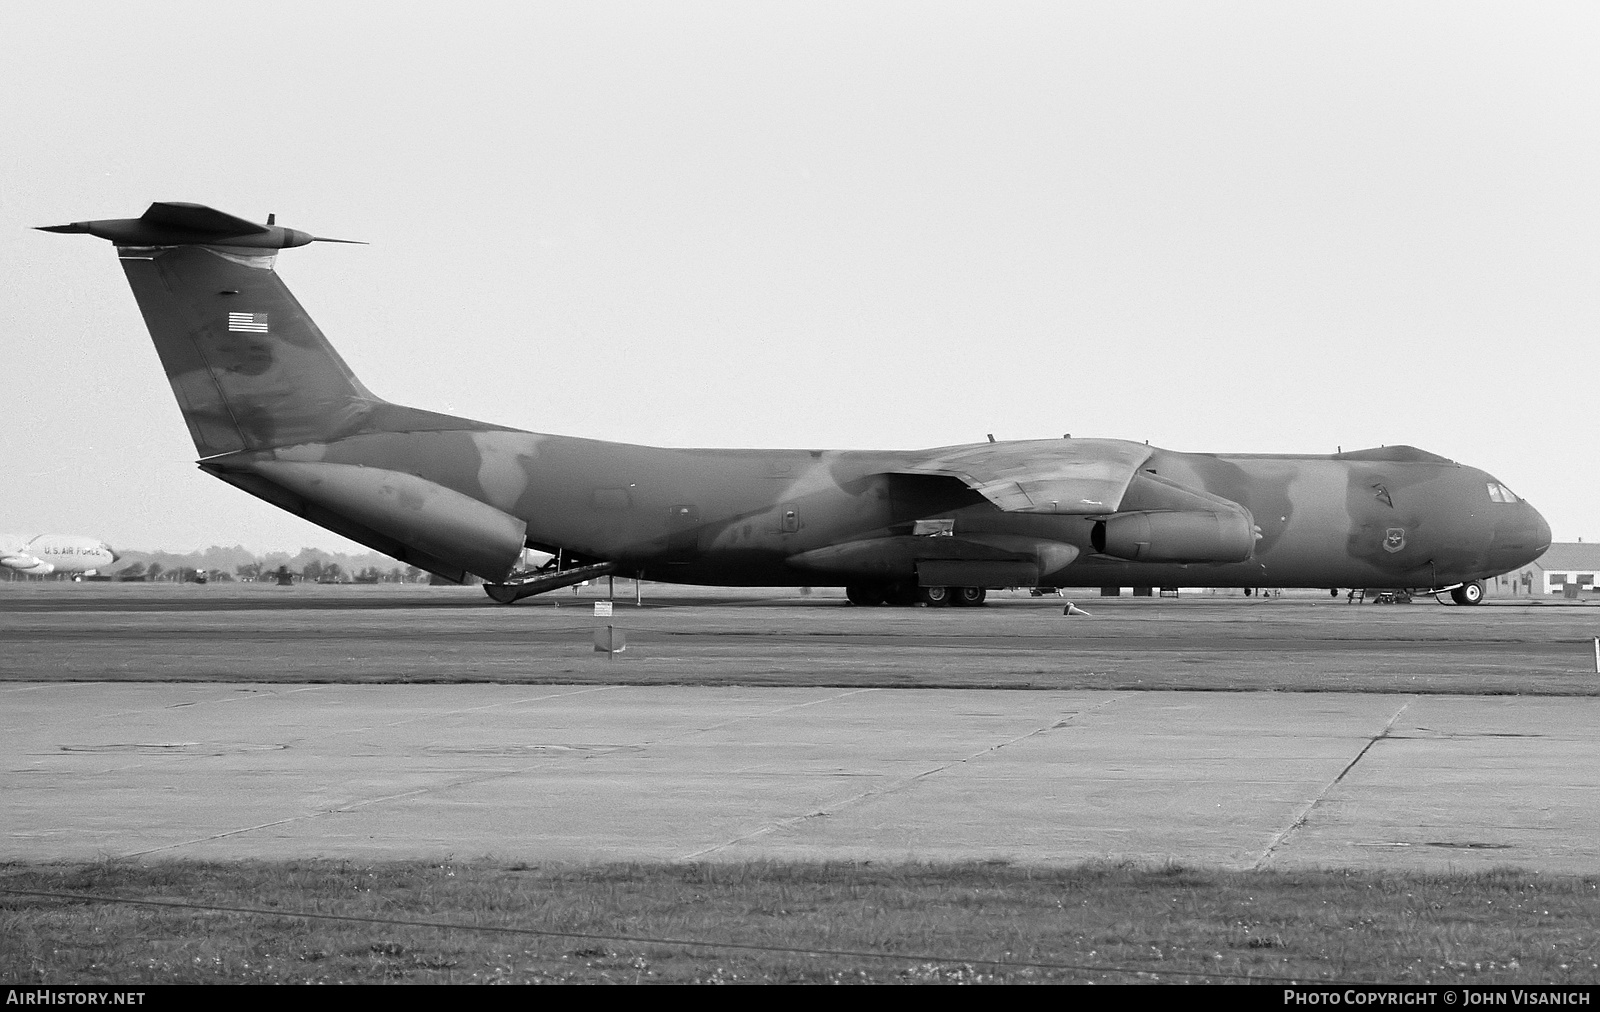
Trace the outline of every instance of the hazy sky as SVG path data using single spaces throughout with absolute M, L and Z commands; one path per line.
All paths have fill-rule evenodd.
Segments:
M 1558 540 L 1600 539 L 1594 475 L 1600 318 L 1600 7 L 1592 3 L 832 3 L 442 4 L 435 7 L 321 3 L 10 4 L 0 16 L 0 342 L 5 373 L 0 530 L 94 534 L 131 549 L 354 547 L 195 470 L 195 453 L 109 243 L 28 226 L 141 214 L 151 200 L 186 200 L 372 246 L 313 246 L 281 255 L 279 272 L 370 389 L 387 399 L 536 430 L 663 445 L 906 448 L 998 439 L 1098 434 L 1193 451 L 1314 452 L 1407 442 L 1489 470 L 1544 511 Z

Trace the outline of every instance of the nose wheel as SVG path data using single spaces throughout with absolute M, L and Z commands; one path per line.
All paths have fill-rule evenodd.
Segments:
M 1483 581 L 1471 581 L 1451 591 L 1451 598 L 1457 605 L 1474 606 L 1479 604 L 1483 601 L 1485 594 L 1485 587 Z

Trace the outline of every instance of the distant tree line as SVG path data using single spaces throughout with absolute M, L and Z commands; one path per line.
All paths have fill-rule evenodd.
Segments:
M 404 565 L 380 553 L 344 554 L 306 547 L 295 553 L 280 551 L 256 554 L 238 545 L 230 548 L 216 546 L 188 553 L 129 550 L 121 551 L 120 562 L 90 578 L 146 582 L 247 582 L 277 580 L 279 569 L 286 569 L 296 582 L 374 584 L 397 583 L 428 583 L 430 574 L 414 566 Z M 71 580 L 75 574 L 59 573 L 36 577 L 0 567 L 0 581 Z
M 291 574 L 304 582 L 369 584 L 426 582 L 427 574 L 416 567 L 395 565 L 385 568 L 372 565 L 357 570 L 353 568 L 348 570 L 337 562 L 324 562 L 313 559 L 304 563 L 298 571 L 290 570 Z M 237 566 L 234 573 L 241 581 L 276 580 L 278 568 L 266 563 L 256 562 Z
M 122 564 L 104 573 L 114 579 L 150 582 L 234 582 L 276 581 L 280 570 L 286 570 L 296 582 L 373 584 L 428 582 L 428 573 L 416 567 L 403 565 L 376 552 L 352 555 L 305 548 L 296 553 L 281 552 L 253 553 L 239 545 L 230 548 L 214 547 L 181 555 L 167 552 L 123 551 Z

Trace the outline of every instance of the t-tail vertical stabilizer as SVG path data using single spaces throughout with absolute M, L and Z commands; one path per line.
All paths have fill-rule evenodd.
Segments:
M 154 203 L 142 218 L 83 222 L 43 228 L 47 231 L 88 233 L 114 243 L 200 457 L 330 439 L 355 429 L 380 401 L 361 384 L 273 270 L 277 251 L 318 240 L 306 233 L 274 225 L 258 225 L 196 204 Z
M 274 271 L 277 251 L 326 240 L 269 222 L 256 224 L 198 204 L 157 202 L 137 219 L 98 220 L 42 227 L 42 231 L 89 234 L 113 242 L 206 471 L 314 523 L 405 561 L 459 581 L 471 572 L 490 580 L 503 579 L 521 558 L 526 522 L 474 496 L 474 490 L 421 477 L 424 462 L 396 434 L 383 461 L 323 462 L 320 449 L 358 435 L 494 430 L 500 427 L 393 404 L 373 395 L 356 377 Z

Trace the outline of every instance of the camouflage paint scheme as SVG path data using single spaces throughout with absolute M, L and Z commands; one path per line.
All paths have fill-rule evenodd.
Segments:
M 97 234 L 114 242 L 206 471 L 354 540 L 455 580 L 473 572 L 493 583 L 512 579 L 524 545 L 653 580 L 711 585 L 900 587 L 962 581 L 973 586 L 1449 587 L 1510 571 L 1536 558 L 1549 545 L 1549 527 L 1526 501 L 1490 501 L 1493 476 L 1404 445 L 1331 455 L 1190 454 L 1109 439 L 1032 440 L 906 451 L 670 449 L 533 433 L 387 403 L 361 385 L 274 272 L 276 250 L 314 240 L 303 233 L 250 223 L 192 204 L 157 204 L 141 219 L 77 223 L 48 230 Z

